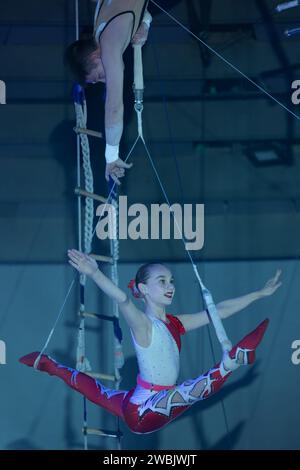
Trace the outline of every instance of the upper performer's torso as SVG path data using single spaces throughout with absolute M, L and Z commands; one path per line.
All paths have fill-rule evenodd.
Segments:
M 103 32 L 107 27 L 115 18 L 126 14 L 132 18 L 132 25 L 131 38 L 134 36 L 142 20 L 146 7 L 148 3 L 148 0 L 99 0 L 96 9 L 94 19 L 94 36 L 97 42 L 100 42 L 100 37 Z

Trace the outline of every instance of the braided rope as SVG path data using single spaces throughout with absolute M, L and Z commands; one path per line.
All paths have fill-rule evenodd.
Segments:
M 84 182 L 85 190 L 92 193 L 94 192 L 93 177 L 90 160 L 90 150 L 88 136 L 85 134 L 80 134 L 80 140 L 83 160 Z M 85 198 L 84 232 L 84 253 L 90 253 L 93 235 L 94 202 L 92 198 Z M 93 370 L 86 355 L 85 340 L 85 319 L 81 318 L 78 334 L 77 355 L 77 360 L 78 370 L 83 372 Z M 82 105 L 75 103 L 76 122 L 76 126 L 81 127 L 85 129 L 87 124 L 87 108 L 85 98 Z M 86 283 L 86 275 L 80 275 L 80 285 L 83 290 Z M 80 310 L 82 313 L 85 309 L 85 307 L 83 299 L 80 306 Z
M 119 282 L 117 264 L 119 257 L 119 251 L 118 228 L 118 203 L 116 198 L 113 193 L 111 203 L 115 210 L 113 212 L 112 226 L 113 230 L 113 236 L 110 241 L 110 246 L 111 254 L 113 259 L 113 263 L 111 267 L 111 278 L 114 284 L 118 286 Z M 119 369 L 123 368 L 124 362 L 124 358 L 121 341 L 114 334 L 114 341 L 115 357 L 114 361 L 115 367 L 115 374 L 118 381 L 120 380 Z M 113 308 L 113 316 L 119 320 L 119 311 L 118 304 L 114 301 Z
M 114 236 L 110 241 L 110 249 L 113 260 L 113 264 L 111 268 L 111 279 L 117 286 L 119 282 L 117 264 L 119 257 L 118 224 L 118 204 L 115 192 L 112 192 L 111 203 L 115 210 L 112 223 Z M 94 193 L 93 176 L 90 159 L 90 153 L 89 140 L 87 134 L 80 134 L 81 151 L 83 159 L 83 165 L 85 184 L 85 190 L 90 193 Z M 86 197 L 85 200 L 84 239 L 84 249 L 85 253 L 91 253 L 92 240 L 95 233 L 93 229 L 94 219 L 94 199 Z M 77 370 L 84 372 L 92 369 L 89 361 L 86 356 L 85 349 L 85 319 L 81 318 L 78 334 L 77 351 Z M 124 358 L 121 341 L 114 333 L 114 363 L 115 375 L 117 382 L 117 389 L 121 379 L 119 369 L 123 367 L 124 363 Z M 76 117 L 76 127 L 87 129 L 87 108 L 86 101 L 83 97 L 82 103 L 74 102 Z M 86 281 L 86 276 L 80 275 L 80 286 L 82 290 L 80 308 L 80 312 L 85 311 L 84 298 L 84 289 Z M 118 306 L 115 302 L 113 305 L 113 315 L 118 321 L 119 317 L 119 311 Z
M 78 331 L 76 359 L 76 368 L 81 372 L 89 371 L 92 370 L 89 360 L 86 356 L 85 341 L 85 319 L 81 318 Z M 84 232 L 84 253 L 90 253 L 93 235 L 94 203 L 92 198 L 85 198 Z M 83 159 L 83 165 L 85 184 L 85 190 L 89 192 L 93 193 L 93 177 L 90 160 L 90 150 L 88 138 L 86 134 L 80 134 L 81 151 Z M 85 99 L 83 99 L 82 105 L 74 101 L 76 120 L 76 126 L 85 129 L 87 124 L 87 108 Z M 80 275 L 80 288 L 82 292 L 80 307 L 81 314 L 85 310 L 84 299 L 84 290 L 86 283 L 86 275 Z
M 94 193 L 93 176 L 90 160 L 90 150 L 88 136 L 85 134 L 80 134 L 80 138 L 83 160 L 83 166 L 85 182 L 85 190 L 91 193 Z M 84 234 L 84 253 L 91 253 L 91 246 L 93 234 L 94 205 L 93 198 L 86 198 L 85 199 L 85 211 Z M 83 101 L 83 106 L 75 102 L 76 126 L 82 128 L 86 129 L 87 119 L 87 111 L 86 100 Z

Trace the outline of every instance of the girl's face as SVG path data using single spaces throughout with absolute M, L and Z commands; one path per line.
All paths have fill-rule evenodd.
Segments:
M 100 57 L 100 48 L 98 48 L 98 49 L 91 54 L 90 53 L 89 60 L 89 71 L 87 75 L 86 76 L 86 82 L 91 84 L 95 84 L 96 83 L 101 82 L 105 83 L 105 74 L 101 58 Z
M 163 306 L 169 306 L 172 302 L 175 291 L 174 280 L 172 275 L 170 271 L 164 265 L 158 265 L 150 268 L 150 276 L 146 282 L 146 284 L 141 284 L 140 286 L 142 291 L 145 295 L 145 300 L 151 301 L 158 305 Z

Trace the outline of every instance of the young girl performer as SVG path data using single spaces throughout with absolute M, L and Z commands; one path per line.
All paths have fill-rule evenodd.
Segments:
M 91 401 L 123 419 L 134 433 L 150 433 L 161 428 L 173 420 L 195 403 L 207 398 L 217 392 L 235 369 L 242 365 L 252 364 L 255 359 L 255 351 L 263 337 L 268 324 L 267 319 L 223 356 L 222 360 L 205 374 L 176 385 L 179 372 L 179 354 L 181 345 L 180 336 L 191 330 L 205 326 L 209 321 L 206 311 L 195 314 L 175 316 L 166 313 L 166 309 L 172 302 L 175 290 L 172 274 L 163 264 L 145 264 L 138 270 L 135 280 L 130 282 L 129 286 L 132 290 L 134 297 L 142 299 L 145 305 L 145 312 L 137 308 L 123 291 L 118 287 L 99 270 L 96 262 L 91 257 L 76 250 L 69 250 L 69 263 L 78 271 L 90 277 L 106 295 L 118 303 L 121 311 L 130 329 L 137 357 L 140 372 L 137 378 L 137 386 L 130 391 L 113 390 L 105 387 L 98 381 L 85 374 L 59 364 L 48 356 L 43 354 L 38 365 L 38 369 L 60 378 L 68 385 L 85 396 Z M 243 309 L 256 300 L 273 294 L 281 284 L 279 280 L 280 270 L 260 291 L 217 304 L 218 312 L 223 319 Z M 39 353 L 35 352 L 21 358 L 20 362 L 32 367 Z

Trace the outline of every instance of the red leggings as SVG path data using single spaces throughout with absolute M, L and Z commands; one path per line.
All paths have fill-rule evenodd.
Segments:
M 218 391 L 230 375 L 230 371 L 225 372 L 219 363 L 205 374 L 176 386 L 170 389 L 157 392 L 140 405 L 129 402 L 134 390 L 128 391 L 115 390 L 106 388 L 98 381 L 85 374 L 59 364 L 48 356 L 42 355 L 38 365 L 38 369 L 60 378 L 70 387 L 84 395 L 87 399 L 104 408 L 113 414 L 123 419 L 131 430 L 136 433 L 151 433 L 163 427 L 185 411 L 195 403 L 211 396 Z M 258 327 L 235 346 L 229 353 L 230 357 L 236 360 L 238 364 L 249 364 L 254 362 L 256 348 L 260 342 L 268 325 L 268 320 L 264 320 Z M 35 352 L 21 358 L 20 362 L 32 367 L 39 353 Z

